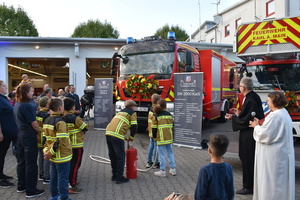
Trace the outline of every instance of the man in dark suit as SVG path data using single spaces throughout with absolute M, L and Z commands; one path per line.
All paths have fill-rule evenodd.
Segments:
M 79 114 L 80 112 L 81 107 L 80 106 L 79 97 L 76 93 L 75 95 L 75 89 L 74 85 L 69 85 L 69 93 L 66 94 L 65 97 L 68 97 L 74 100 L 75 106 L 75 114 Z
M 226 114 L 226 119 L 232 119 L 232 126 L 234 131 L 240 130 L 239 141 L 239 156 L 242 163 L 243 173 L 243 188 L 236 191 L 237 194 L 241 194 L 243 195 L 248 194 L 252 194 L 253 192 L 254 169 L 255 147 L 255 141 L 253 137 L 253 128 L 249 126 L 249 121 L 253 120 L 253 116 L 250 114 L 255 112 L 255 117 L 259 119 L 264 119 L 264 114 L 260 97 L 253 91 L 253 82 L 250 77 L 243 77 L 240 82 L 239 88 L 244 97 L 241 111 L 234 108 L 230 110 L 235 113 L 234 115 Z

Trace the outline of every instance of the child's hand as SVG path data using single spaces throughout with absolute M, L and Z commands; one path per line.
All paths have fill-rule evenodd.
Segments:
M 44 153 L 44 159 L 49 160 L 50 158 L 50 157 L 49 153 Z

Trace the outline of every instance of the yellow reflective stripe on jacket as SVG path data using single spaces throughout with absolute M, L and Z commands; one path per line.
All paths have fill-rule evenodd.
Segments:
M 119 134 L 111 131 L 106 131 L 105 135 L 109 135 L 115 137 L 116 137 L 123 140 L 125 139 L 125 136 Z
M 158 128 L 158 125 L 156 124 L 152 124 L 152 128 Z
M 157 120 L 166 119 L 173 119 L 173 117 L 172 116 L 168 116 L 164 115 L 165 116 L 159 116 L 158 115 Z
M 158 125 L 158 127 L 159 129 L 164 128 L 172 128 L 173 126 L 173 124 L 160 124 L 162 125 Z
M 44 129 L 54 130 L 54 126 L 49 124 L 44 124 L 43 126 L 43 130 Z
M 75 143 L 77 144 L 72 144 L 72 148 L 82 148 L 84 145 L 84 143 Z
M 41 117 L 36 116 L 36 120 L 39 121 L 43 122 L 43 118 Z
M 165 141 L 157 141 L 157 145 L 163 145 L 172 144 L 173 142 L 173 140 L 167 140 Z
M 78 128 L 81 130 L 83 130 L 87 125 L 88 124 L 84 123 Z
M 56 133 L 57 138 L 69 137 L 69 134 L 67 133 Z
M 74 124 L 74 123 L 67 123 L 68 128 L 76 126 Z
M 52 158 L 49 160 L 55 163 L 63 163 L 71 160 L 72 158 L 72 154 L 70 155 L 62 158 L 58 157 L 60 158 L 56 157 L 57 158 Z M 58 153 L 59 155 L 61 154 L 59 153 Z
M 137 125 L 137 121 L 131 121 L 131 125 Z
M 126 123 L 130 126 L 130 121 L 124 117 L 120 115 L 116 115 L 115 117 L 120 119 L 120 120 L 125 122 Z M 127 113 L 126 112 L 126 114 L 127 114 Z

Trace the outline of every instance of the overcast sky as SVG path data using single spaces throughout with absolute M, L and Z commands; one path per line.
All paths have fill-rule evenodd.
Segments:
M 120 33 L 120 38 L 132 37 L 138 39 L 148 36 L 154 35 L 157 29 L 167 24 L 172 25 L 178 25 L 186 31 L 190 36 L 199 26 L 201 18 L 201 24 L 206 20 L 213 20 L 213 16 L 217 13 L 217 9 L 216 2 L 219 0 L 200 0 L 200 10 L 199 7 L 199 0 L 121 0 L 53 0 L 49 1 L 41 0 L 0 0 L 1 3 L 5 3 L 7 6 L 22 7 L 24 10 L 33 21 L 41 37 L 70 37 L 76 27 L 82 22 L 86 22 L 90 19 L 110 22 Z M 219 12 L 240 1 L 241 0 L 220 0 L 220 4 L 218 7 Z

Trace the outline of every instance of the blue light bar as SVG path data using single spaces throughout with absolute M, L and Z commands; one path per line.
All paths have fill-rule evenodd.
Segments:
M 175 32 L 171 31 L 169 31 L 168 34 L 167 38 L 170 39 L 174 39 L 175 40 L 176 39 L 175 34 Z
M 134 41 L 133 37 L 128 37 L 127 40 L 127 44 L 132 44 Z

